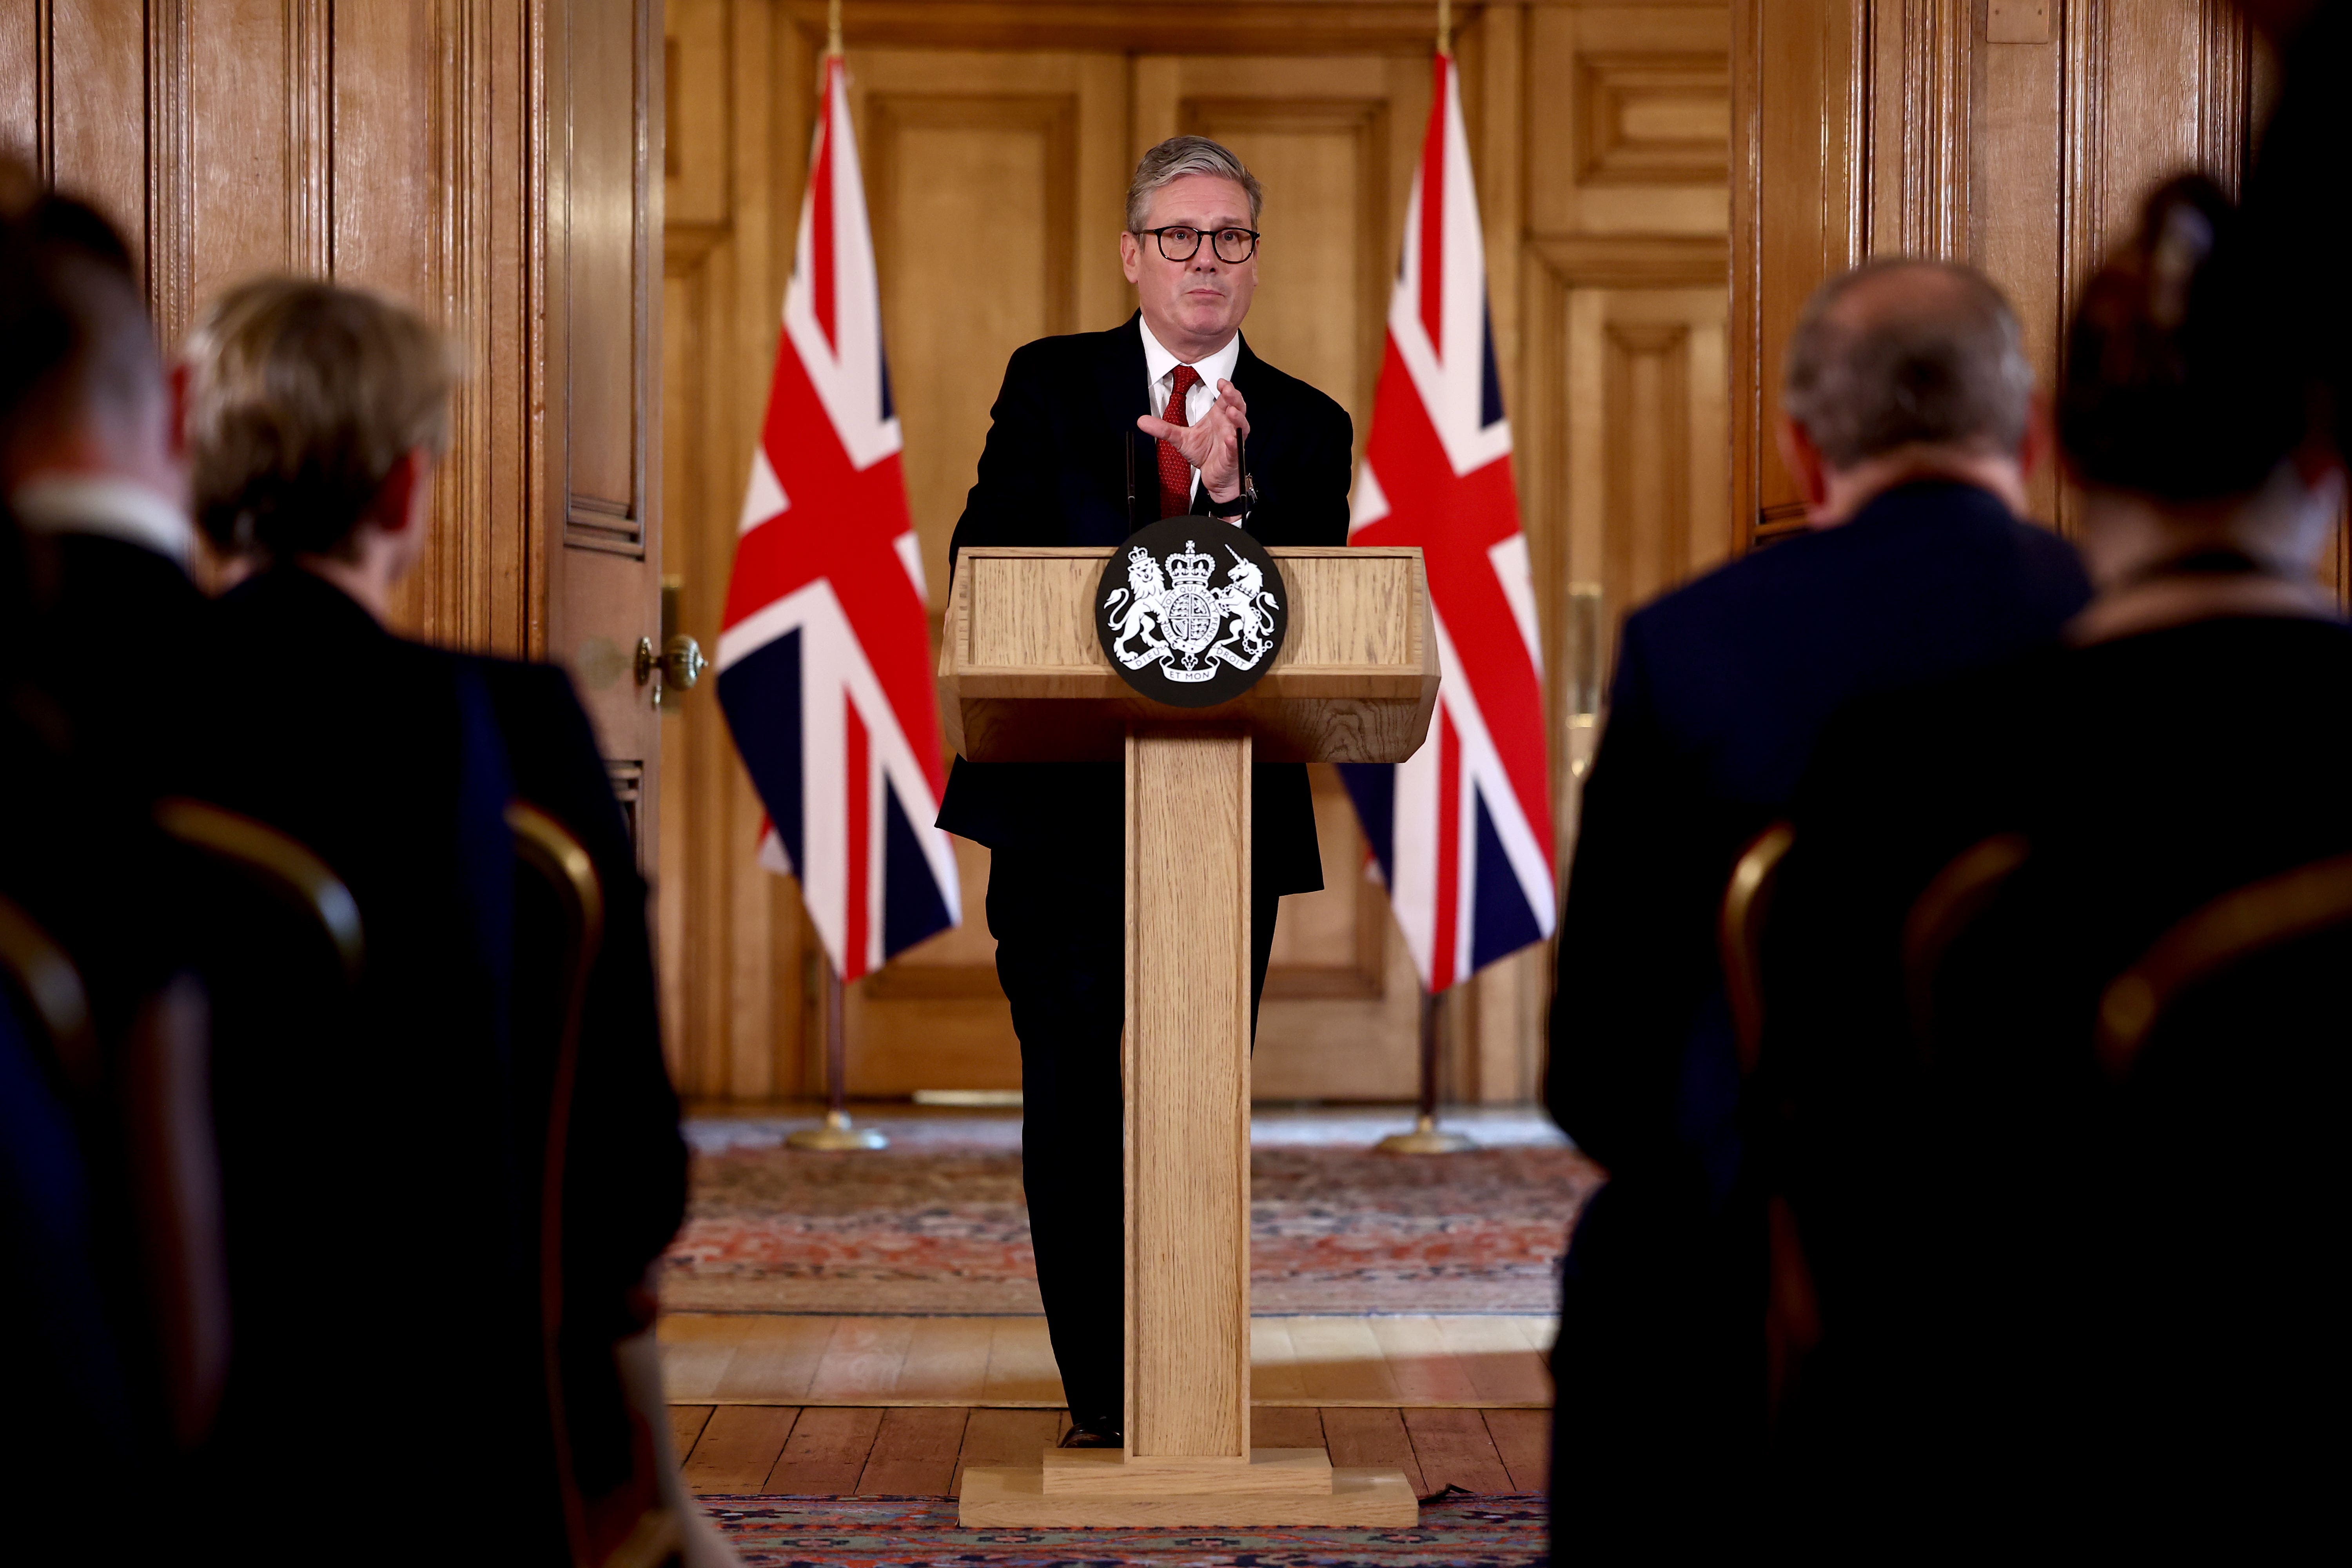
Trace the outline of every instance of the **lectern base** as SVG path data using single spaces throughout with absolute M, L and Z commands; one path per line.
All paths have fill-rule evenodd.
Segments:
M 965 1527 L 1110 1528 L 1122 1527 L 1408 1527 L 1418 1523 L 1418 1502 L 1402 1469 L 1334 1468 L 1329 1492 L 1139 1492 L 1133 1494 L 1046 1492 L 1042 1465 L 966 1468 L 959 1499 L 959 1522 Z

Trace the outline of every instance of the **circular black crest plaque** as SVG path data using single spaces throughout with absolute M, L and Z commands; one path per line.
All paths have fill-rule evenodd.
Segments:
M 1287 630 L 1286 587 L 1271 556 L 1242 529 L 1204 515 L 1163 518 L 1131 535 L 1106 565 L 1097 593 L 1097 630 L 1106 656 L 1131 688 L 1156 701 L 1189 709 L 1215 706 L 1246 692 L 1269 668 Z

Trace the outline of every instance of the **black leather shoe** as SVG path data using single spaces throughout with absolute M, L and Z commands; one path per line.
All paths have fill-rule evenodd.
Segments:
M 1074 1418 L 1072 1426 L 1061 1438 L 1058 1447 L 1067 1449 L 1116 1449 L 1123 1447 L 1123 1433 L 1118 1427 L 1107 1422 Z

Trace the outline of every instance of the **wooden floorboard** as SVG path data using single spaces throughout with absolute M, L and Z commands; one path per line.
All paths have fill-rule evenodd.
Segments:
M 1268 1407 L 1251 1411 L 1251 1444 L 1253 1447 L 1321 1447 L 1326 1446 L 1319 1413 L 1316 1409 L 1300 1407 Z
M 855 1494 L 878 1435 L 885 1411 L 877 1407 L 810 1407 L 803 1411 L 760 1490 L 768 1495 L 839 1496 Z
M 1549 1454 L 1552 1415 L 1548 1410 L 1492 1409 L 1482 1412 L 1499 1457 L 1510 1477 L 1514 1491 L 1533 1492 L 1548 1490 L 1549 1482 Z
M 709 1405 L 673 1405 L 669 1407 L 673 1451 L 681 1463 L 688 1458 L 716 1407 Z
M 932 1405 L 854 1406 L 695 1405 L 672 1406 L 673 1429 L 689 1489 L 703 1494 L 954 1496 L 968 1465 L 1031 1465 L 1068 1429 L 1066 1412 L 1047 1409 Z M 1399 1468 L 1417 1495 L 1430 1495 L 1450 1485 L 1472 1493 L 1540 1492 L 1547 1488 L 1550 1413 L 1536 1409 L 1344 1406 L 1260 1406 L 1251 1415 L 1254 1447 L 1327 1447 L 1335 1465 Z
M 767 1489 L 770 1476 L 802 1412 L 796 1407 L 767 1405 L 724 1405 L 715 1409 L 684 1465 L 684 1477 L 689 1488 L 698 1492 L 760 1492 Z
M 1472 1493 L 1493 1494 L 1515 1490 L 1479 1410 L 1459 1408 L 1408 1408 L 1401 1414 L 1423 1476 L 1424 1493 L 1439 1491 L 1450 1485 Z
M 984 1318 L 838 1317 L 757 1314 L 677 1313 L 660 1321 L 666 1383 L 672 1398 L 683 1404 L 768 1404 L 795 1406 L 1060 1407 L 1066 1403 L 1044 1318 L 1034 1316 Z M 1551 1386 L 1546 1355 L 1555 1325 L 1540 1316 L 1397 1316 L 1261 1318 L 1252 1321 L 1253 1401 L 1257 1406 L 1544 1408 L 1551 1403 Z
M 951 1489 L 970 1412 L 957 1407 L 901 1407 L 886 1409 L 856 1489 L 861 1495 L 944 1496 Z
M 1399 1410 L 1354 1406 L 1325 1408 L 1319 1412 L 1332 1463 L 1336 1467 L 1370 1467 L 1402 1469 L 1416 1497 L 1428 1493 L 1420 1466 Z
M 993 1319 L 984 1377 L 985 1403 L 995 1405 L 1034 1404 L 1052 1407 L 1066 1402 L 1043 1318 Z

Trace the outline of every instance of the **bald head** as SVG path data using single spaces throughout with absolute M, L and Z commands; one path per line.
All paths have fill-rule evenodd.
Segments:
M 1952 264 L 1906 258 L 1870 262 L 1827 281 L 1812 296 L 1791 340 L 1787 359 L 1784 408 L 1831 467 L 1845 470 L 1906 448 L 1942 447 L 1977 456 L 2014 454 L 2025 438 L 2032 409 L 2032 378 L 2016 318 L 1997 289 L 1974 269 Z

